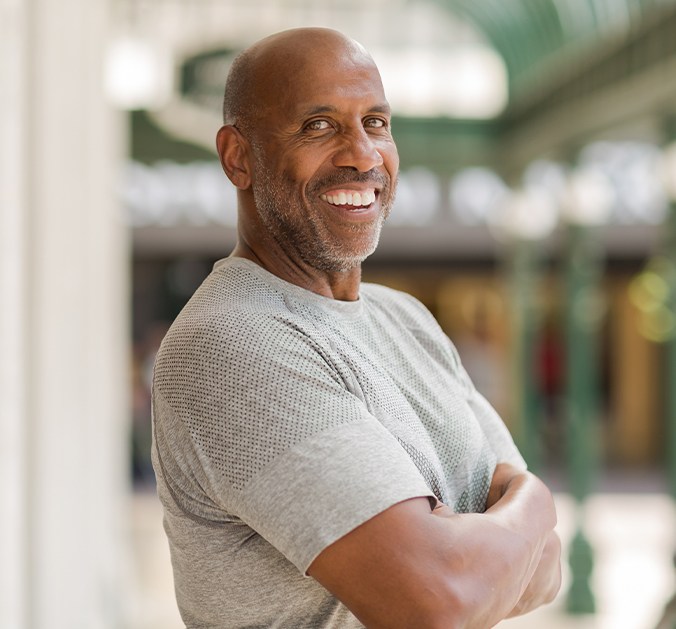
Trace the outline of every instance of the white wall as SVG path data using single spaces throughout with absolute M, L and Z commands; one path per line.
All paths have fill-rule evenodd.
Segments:
M 109 9 L 105 0 L 0 0 L 0 301 L 0 533 L 0 624 L 7 629 L 92 629 L 123 626 L 125 553 L 123 529 L 126 487 L 128 301 L 128 236 L 113 194 L 127 136 L 121 119 L 104 101 L 102 73 Z

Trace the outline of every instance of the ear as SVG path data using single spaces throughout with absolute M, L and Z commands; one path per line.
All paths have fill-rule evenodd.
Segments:
M 223 169 L 230 180 L 237 188 L 244 190 L 249 188 L 251 184 L 251 177 L 248 147 L 248 143 L 236 127 L 230 125 L 224 125 L 219 129 L 216 140 L 217 149 Z

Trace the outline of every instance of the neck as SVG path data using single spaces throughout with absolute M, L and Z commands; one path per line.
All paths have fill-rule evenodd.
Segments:
M 285 256 L 280 256 L 275 254 L 276 243 L 268 243 L 272 246 L 251 246 L 240 232 L 237 244 L 231 255 L 248 259 L 280 278 L 291 283 L 325 297 L 343 301 L 356 301 L 359 297 L 359 291 L 361 279 L 361 264 L 348 270 L 335 272 L 318 270 L 303 262 L 292 260 Z

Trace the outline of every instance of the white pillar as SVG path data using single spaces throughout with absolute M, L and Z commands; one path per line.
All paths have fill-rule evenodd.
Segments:
M 26 534 L 24 478 L 25 465 L 24 446 L 27 431 L 25 425 L 24 336 L 24 292 L 21 284 L 20 267 L 24 254 L 25 216 L 22 211 L 23 188 L 21 178 L 25 156 L 22 138 L 25 122 L 23 104 L 20 94 L 23 90 L 25 66 L 22 35 L 25 29 L 25 17 L 18 3 L 4 0 L 0 13 L 0 88 L 3 96 L 0 100 L 0 499 L 3 505 L 0 529 L 0 615 L 11 629 L 25 626 L 25 608 L 24 585 L 26 581 L 25 558 Z
M 109 5 L 105 0 L 0 0 L 0 297 L 0 491 L 3 506 L 0 521 L 0 623 L 9 629 L 92 629 L 122 626 L 125 611 L 121 586 L 125 557 L 123 521 L 126 491 L 128 288 L 128 238 L 114 193 L 126 140 L 122 119 L 105 102 L 102 77 Z

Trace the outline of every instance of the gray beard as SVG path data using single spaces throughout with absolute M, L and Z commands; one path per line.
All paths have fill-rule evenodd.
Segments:
M 255 175 L 256 184 L 252 188 L 255 203 L 262 221 L 269 232 L 283 250 L 293 257 L 298 256 L 303 262 L 316 269 L 325 272 L 345 272 L 359 266 L 377 247 L 384 222 L 389 214 L 394 198 L 392 193 L 383 209 L 375 229 L 372 224 L 351 224 L 348 229 L 355 234 L 355 239 L 350 241 L 340 241 L 333 237 L 314 216 L 303 222 L 304 205 L 290 193 L 293 186 L 274 177 L 266 166 L 257 160 Z M 373 235 L 367 242 L 362 242 L 362 234 L 369 232 Z M 389 191 L 389 180 L 384 182 L 384 192 Z M 322 185 L 327 186 L 325 181 L 312 186 L 317 189 Z M 364 179 L 372 181 L 374 177 L 361 175 Z M 360 175 L 352 175 L 351 181 L 357 180 Z M 309 188 L 308 193 L 311 198 L 315 196 Z M 378 180 L 383 180 L 382 175 L 378 175 Z

